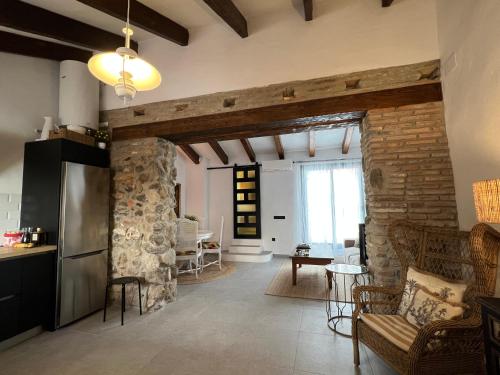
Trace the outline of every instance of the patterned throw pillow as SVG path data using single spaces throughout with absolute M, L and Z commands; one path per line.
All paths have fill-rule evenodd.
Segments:
M 463 295 L 468 285 L 461 283 L 456 283 L 445 280 L 436 275 L 420 271 L 413 267 L 409 267 L 404 292 L 398 310 L 398 315 L 405 316 L 419 286 L 420 287 L 425 287 L 432 294 L 438 295 L 443 301 L 453 303 L 461 303 L 463 300 Z
M 441 320 L 448 320 L 461 318 L 467 305 L 460 303 L 448 302 L 439 296 L 430 292 L 426 287 L 417 287 L 417 289 L 412 300 L 406 314 L 406 320 L 411 324 L 417 327 L 421 327 L 434 321 Z

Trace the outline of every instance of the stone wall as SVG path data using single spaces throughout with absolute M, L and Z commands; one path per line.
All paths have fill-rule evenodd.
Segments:
M 385 285 L 391 285 L 399 279 L 399 263 L 391 247 L 387 234 L 388 225 L 395 219 L 405 219 L 422 224 L 437 226 L 458 227 L 454 183 L 443 114 L 443 102 L 435 102 L 394 108 L 389 108 L 369 111 L 362 126 L 361 140 L 363 157 L 367 211 L 367 250 L 371 265 L 375 273 L 375 283 Z
M 143 304 L 148 310 L 160 308 L 166 301 L 173 300 L 176 295 L 176 281 L 174 277 L 175 255 L 176 216 L 174 211 L 175 203 L 175 186 L 176 170 L 174 166 L 176 151 L 174 144 L 155 137 L 130 141 L 113 142 L 111 150 L 112 190 L 112 206 L 111 271 L 112 277 L 129 276 L 138 276 L 146 279 L 142 289 Z M 127 291 L 127 300 L 135 298 L 134 304 L 138 304 L 136 289 Z
M 424 83 L 439 82 L 440 74 L 440 60 L 434 60 L 414 64 L 392 67 L 388 67 L 301 81 L 294 81 L 266 86 L 216 93 L 193 97 L 151 103 L 100 112 L 100 121 L 107 121 L 112 128 L 166 121 L 177 119 L 231 112 L 249 109 L 310 100 L 371 92 L 387 89 L 417 85 Z

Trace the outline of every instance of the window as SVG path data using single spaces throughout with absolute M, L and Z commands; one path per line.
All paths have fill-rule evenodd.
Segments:
M 299 215 L 301 234 L 303 241 L 312 244 L 322 244 L 329 247 L 341 249 L 345 239 L 358 239 L 358 224 L 364 222 L 365 210 L 363 182 L 361 165 L 360 161 L 339 161 L 339 162 L 304 164 L 300 166 L 299 201 L 301 215 Z

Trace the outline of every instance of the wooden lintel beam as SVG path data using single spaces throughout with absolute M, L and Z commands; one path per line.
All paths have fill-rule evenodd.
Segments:
M 305 21 L 311 21 L 313 18 L 313 0 L 303 0 L 304 10 Z
M 115 49 L 124 45 L 124 37 L 69 18 L 36 6 L 17 0 L 0 0 L 0 25 L 6 27 L 17 30 L 55 39 L 89 49 L 103 51 L 114 51 Z M 137 50 L 138 46 L 136 42 L 132 41 L 131 48 Z
M 247 38 L 248 34 L 247 21 L 238 9 L 231 0 L 202 0 L 218 15 L 235 31 L 243 38 Z
M 228 156 L 220 145 L 217 141 L 209 141 L 208 143 L 217 155 L 223 164 L 227 165 L 229 161 L 228 160 Z
M 270 130 L 277 134 L 293 133 L 297 129 L 304 131 L 310 130 L 317 126 L 325 126 L 333 123 L 331 114 L 359 112 L 373 109 L 393 107 L 439 101 L 443 99 L 440 81 L 415 85 L 318 99 L 296 102 L 290 102 L 277 105 L 184 118 L 119 127 L 110 124 L 113 128 L 113 140 L 121 140 L 151 137 L 163 137 L 175 143 L 182 142 L 190 138 L 217 139 L 221 140 L 230 139 L 251 138 Z M 349 122 L 346 118 L 343 123 Z M 350 123 L 355 121 L 352 117 Z M 342 117 L 337 120 L 342 121 Z
M 243 146 L 248 157 L 251 162 L 254 163 L 256 162 L 256 158 L 255 153 L 251 145 L 249 140 L 245 138 L 243 138 L 239 140 Z
M 0 31 L 0 51 L 10 53 L 59 61 L 66 60 L 74 60 L 86 63 L 92 56 L 92 52 L 90 51 L 33 38 L 11 33 Z
M 195 164 L 199 164 L 200 162 L 200 157 L 198 153 L 189 145 L 185 144 L 186 145 L 179 145 L 179 146 L 181 149 L 191 161 Z
M 345 129 L 345 131 L 342 146 L 342 154 L 348 154 L 351 142 L 354 129 L 353 127 L 349 127 Z
M 280 135 L 275 135 L 274 138 L 274 140 L 276 151 L 280 160 L 282 160 L 285 158 L 284 149 L 282 144 L 281 137 Z
M 135 0 L 130 0 L 130 23 L 135 26 L 163 38 L 182 46 L 188 45 L 189 37 L 189 33 L 187 29 L 163 15 Z M 113 17 L 126 21 L 127 6 L 127 0 L 76 0 Z
M 394 0 L 382 0 L 382 7 L 388 7 L 392 5 L 393 1 Z
M 315 132 L 316 131 L 312 130 L 308 132 L 309 140 L 309 156 L 311 157 L 315 157 L 316 150 L 315 137 Z

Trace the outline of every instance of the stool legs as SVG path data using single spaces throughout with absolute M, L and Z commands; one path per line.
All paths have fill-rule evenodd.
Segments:
M 142 300 L 141 295 L 141 285 L 139 280 L 137 280 L 138 286 L 139 299 L 140 315 L 142 315 L 142 303 L 141 298 Z
M 124 323 L 124 319 L 125 303 L 125 284 L 122 284 L 121 299 L 121 324 L 123 327 Z
M 129 283 L 133 283 L 137 282 L 138 286 L 140 315 L 142 315 L 142 301 L 141 284 L 139 278 L 131 277 L 123 277 L 110 281 L 107 285 L 105 291 L 105 300 L 104 309 L 103 322 L 107 321 L 106 320 L 107 308 L 107 303 L 109 291 L 109 288 L 115 285 L 121 285 L 121 325 L 124 326 L 124 314 L 126 310 L 126 285 Z
M 105 294 L 104 309 L 103 322 L 107 321 L 106 320 L 106 311 L 107 307 L 108 293 L 108 285 L 106 285 Z

